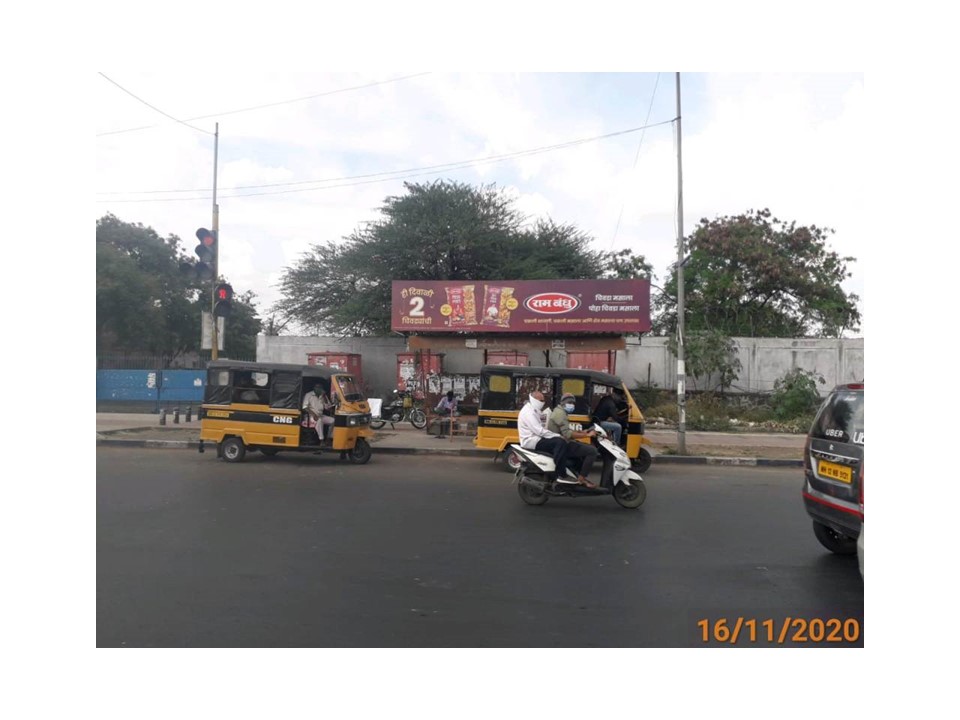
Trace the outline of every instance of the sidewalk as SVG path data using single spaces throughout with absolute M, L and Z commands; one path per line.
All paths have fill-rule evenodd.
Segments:
M 654 443 L 650 449 L 654 457 L 654 464 L 676 463 L 801 466 L 805 437 L 801 435 L 754 433 L 685 432 L 687 455 L 676 455 L 678 436 L 676 429 L 647 429 L 646 436 Z M 160 416 L 155 414 L 111 413 L 96 413 L 96 445 L 182 449 L 196 449 L 199 444 L 199 422 L 194 414 L 188 423 L 184 414 L 176 424 L 172 415 L 166 414 L 166 425 L 160 426 Z M 389 423 L 375 432 L 371 443 L 374 454 L 426 454 L 483 457 L 493 459 L 495 452 L 475 448 L 471 436 L 436 437 L 405 423 L 392 427 Z

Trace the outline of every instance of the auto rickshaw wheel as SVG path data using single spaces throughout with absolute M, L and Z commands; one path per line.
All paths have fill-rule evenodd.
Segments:
M 246 452 L 246 448 L 241 438 L 237 437 L 231 437 L 222 441 L 220 449 L 220 456 L 227 462 L 240 462 L 244 459 Z
M 633 469 L 640 474 L 644 473 L 649 470 L 652 464 L 652 455 L 646 448 L 641 446 L 638 457 L 633 460 Z
M 260 452 L 266 456 L 272 457 L 278 454 L 279 450 L 278 448 L 270 447 L 260 447 Z
M 508 450 L 505 459 L 505 465 L 507 470 L 512 473 L 515 473 L 522 463 L 520 456 L 514 450 Z
M 350 461 L 355 464 L 365 464 L 370 460 L 372 453 L 369 443 L 363 438 L 358 438 L 353 449 L 350 450 L 348 456 Z

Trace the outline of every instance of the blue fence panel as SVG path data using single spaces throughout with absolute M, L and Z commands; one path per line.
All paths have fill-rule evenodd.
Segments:
M 98 401 L 181 402 L 201 403 L 203 398 L 203 387 L 206 370 L 97 370 L 97 392 L 96 397 Z
M 97 370 L 97 400 L 128 401 L 157 401 L 158 371 L 132 370 Z
M 162 370 L 162 382 L 160 390 L 160 396 L 161 402 L 188 402 L 198 404 L 202 403 L 206 370 Z

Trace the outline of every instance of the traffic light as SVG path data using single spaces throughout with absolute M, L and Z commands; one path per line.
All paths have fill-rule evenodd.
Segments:
M 214 293 L 214 317 L 228 317 L 230 314 L 233 295 L 233 290 L 230 284 L 222 283 L 216 286 Z
M 200 228 L 195 232 L 200 244 L 194 249 L 198 259 L 196 266 L 196 271 L 197 279 L 203 281 L 208 281 L 214 278 L 216 270 L 217 248 L 217 238 L 215 233 L 210 231 L 205 228 Z

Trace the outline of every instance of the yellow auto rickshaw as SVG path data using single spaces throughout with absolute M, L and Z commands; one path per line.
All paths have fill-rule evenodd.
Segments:
M 538 390 L 545 396 L 545 407 L 553 407 L 565 393 L 572 393 L 576 399 L 574 412 L 568 416 L 573 429 L 586 429 L 593 424 L 593 412 L 605 395 L 621 390 L 623 396 L 621 422 L 623 429 L 621 444 L 638 472 L 646 472 L 652 462 L 652 455 L 645 446 L 652 443 L 644 436 L 644 416 L 619 377 L 594 370 L 541 367 L 486 365 L 481 368 L 480 381 L 480 401 L 474 446 L 495 451 L 498 459 L 505 452 L 507 468 L 514 472 L 520 462 L 509 449 L 509 444 L 519 442 L 518 415 L 531 392 Z
M 259 451 L 268 457 L 283 451 L 313 452 L 320 454 L 329 451 L 358 464 L 366 463 L 371 457 L 370 408 L 354 377 L 349 373 L 318 366 L 213 360 L 209 363 L 203 403 L 199 412 L 201 424 L 200 453 L 204 452 L 204 442 L 216 443 L 218 457 L 228 462 L 241 462 L 248 451 Z M 305 398 L 319 382 L 333 404 L 331 424 L 322 443 L 304 405 Z

